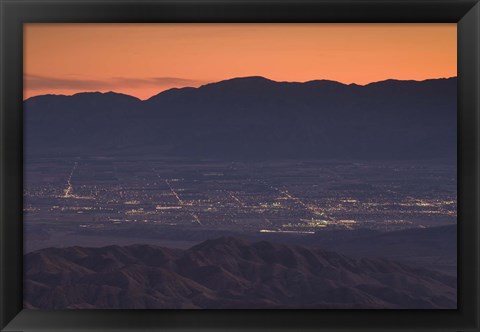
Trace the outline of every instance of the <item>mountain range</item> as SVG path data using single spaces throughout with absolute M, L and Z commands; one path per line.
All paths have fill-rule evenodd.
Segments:
M 234 159 L 261 158 L 381 159 L 386 160 L 456 158 L 456 78 L 409 81 L 389 80 L 366 85 L 344 84 L 332 81 L 319 80 L 302 83 L 273 81 L 262 77 L 244 77 L 209 84 L 196 88 L 184 88 L 167 90 L 144 101 L 131 96 L 110 92 L 79 93 L 71 96 L 47 95 L 33 97 L 24 101 L 25 147 L 28 155 L 56 153 L 77 155 L 90 154 L 146 154 L 180 157 Z
M 333 252 L 293 245 L 276 244 L 266 241 L 252 242 L 232 237 L 223 237 L 203 242 L 186 250 L 164 248 L 152 245 L 111 246 L 99 248 L 74 247 L 42 249 L 25 255 L 25 275 L 24 302 L 26 308 L 58 309 L 73 308 L 120 308 L 124 309 L 199 308 L 413 308 L 456 308 L 456 278 L 426 269 L 381 259 L 352 258 Z

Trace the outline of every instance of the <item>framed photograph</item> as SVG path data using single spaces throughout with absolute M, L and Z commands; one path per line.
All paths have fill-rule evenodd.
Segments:
M 480 5 L 477 0 L 379 1 L 147 1 L 24 1 L 0 0 L 1 22 L 0 277 L 0 331 L 178 331 L 183 330 L 388 331 L 479 331 L 479 235 Z

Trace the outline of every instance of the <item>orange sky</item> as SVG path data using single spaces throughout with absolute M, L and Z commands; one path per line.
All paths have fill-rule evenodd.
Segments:
M 70 94 L 82 91 L 113 91 L 129 94 L 144 99 L 173 87 L 196 86 L 233 77 L 262 76 L 278 81 L 307 81 L 317 79 L 326 79 L 361 84 L 392 78 L 421 80 L 429 78 L 451 77 L 457 74 L 456 55 L 456 24 L 25 24 L 24 29 L 24 98 L 47 93 Z

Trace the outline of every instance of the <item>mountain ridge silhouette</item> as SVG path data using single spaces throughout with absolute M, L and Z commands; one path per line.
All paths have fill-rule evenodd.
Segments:
M 29 98 L 24 103 L 26 149 L 33 152 L 66 151 L 73 153 L 128 153 L 140 149 L 145 153 L 184 157 L 241 158 L 260 158 L 387 159 L 415 159 L 456 158 L 456 78 L 415 81 L 388 80 L 362 86 L 321 80 L 302 83 L 278 82 L 259 77 L 247 77 L 212 83 L 196 88 L 169 89 L 144 101 L 127 95 L 114 93 L 82 93 L 71 96 L 42 96 Z

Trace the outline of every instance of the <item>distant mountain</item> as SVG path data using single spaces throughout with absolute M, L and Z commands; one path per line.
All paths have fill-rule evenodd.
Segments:
M 71 96 L 46 95 L 30 98 L 24 102 L 26 149 L 33 154 L 59 152 L 75 154 L 90 153 L 150 153 L 174 156 L 226 158 L 269 158 L 398 159 L 456 158 L 456 78 L 427 80 L 422 82 L 389 80 L 362 86 L 321 80 L 302 83 L 276 82 L 260 77 L 245 77 L 205 85 L 198 88 L 171 89 L 144 101 L 125 95 L 113 93 L 82 93 Z
M 420 268 L 378 259 L 353 259 L 336 253 L 296 246 L 279 245 L 264 241 L 254 243 L 230 237 L 223 238 L 208 240 L 187 250 L 173 250 L 150 245 L 114 246 L 99 248 L 84 248 L 80 247 L 43 249 L 25 255 L 25 306 L 29 308 L 55 309 L 72 308 L 456 308 L 456 278 Z

